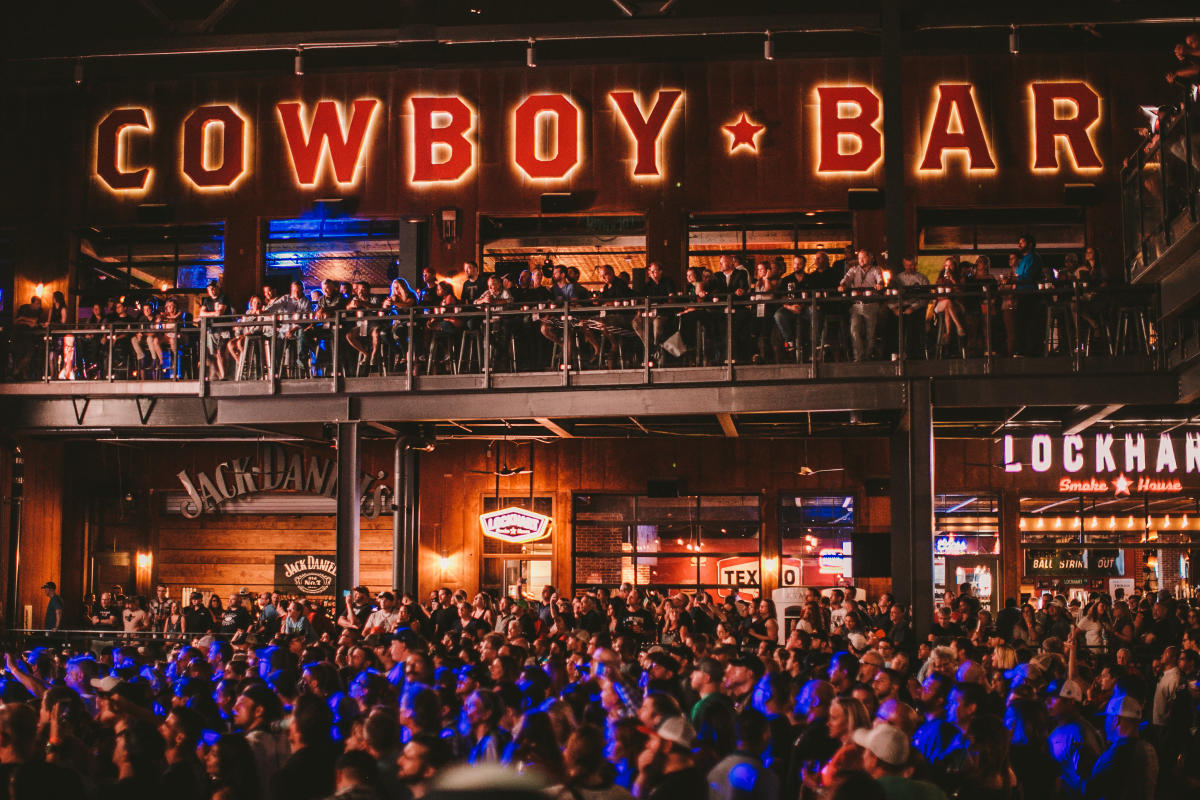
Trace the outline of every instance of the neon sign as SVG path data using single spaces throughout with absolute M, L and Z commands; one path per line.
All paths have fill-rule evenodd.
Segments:
M 1021 472 L 1027 464 L 1035 473 L 1047 473 L 1058 462 L 1063 471 L 1071 474 L 1083 472 L 1090 462 L 1090 470 L 1099 478 L 1104 475 L 1154 473 L 1158 476 L 1180 473 L 1200 473 L 1200 433 L 1184 434 L 1182 449 L 1176 438 L 1166 433 L 1159 434 L 1156 442 L 1149 442 L 1143 433 L 1123 434 L 1099 433 L 1091 437 L 1089 449 L 1082 435 L 1066 435 L 1057 440 L 1047 434 L 1035 435 L 1028 441 L 1028 457 L 1019 461 L 1017 450 L 1018 440 L 1011 435 L 1003 436 L 1003 461 L 1005 472 Z
M 845 553 L 842 549 L 824 548 L 818 552 L 818 570 L 820 574 L 841 575 L 845 572 L 845 562 L 847 557 Z
M 392 109 L 377 97 L 279 101 L 263 119 L 248 119 L 231 104 L 205 103 L 182 115 L 177 171 L 184 182 L 199 190 L 236 190 L 254 170 L 250 142 L 274 141 L 287 153 L 281 160 L 300 189 L 317 189 L 328 180 L 341 189 L 357 186 L 370 166 L 372 147 L 389 117 L 405 125 L 398 141 L 409 187 L 451 187 L 475 175 L 480 161 L 479 120 L 473 100 L 457 94 L 433 95 L 412 94 Z M 587 160 L 586 143 L 609 138 L 608 126 L 621 129 L 630 142 L 627 179 L 635 182 L 660 181 L 666 177 L 666 143 L 683 141 L 671 132 L 683 115 L 685 92 L 675 87 L 651 91 L 612 90 L 578 102 L 566 93 L 547 91 L 516 96 L 507 119 L 510 165 L 516 175 L 530 181 L 571 181 Z M 773 134 L 763 147 L 791 147 L 808 135 L 816 174 L 823 178 L 860 178 L 875 173 L 883 159 L 882 100 L 872 85 L 852 84 L 814 86 L 809 91 L 811 133 Z M 1082 79 L 1028 83 L 1028 110 L 1032 173 L 1093 172 L 1104 169 L 1095 140 L 1104 107 L 1098 93 Z M 945 174 L 948 160 L 962 158 L 969 174 L 998 171 L 985 120 L 970 82 L 935 83 L 916 168 L 917 175 Z M 131 163 L 130 146 L 158 136 L 150 109 L 138 106 L 111 109 L 96 123 L 94 175 L 112 194 L 147 192 L 155 170 L 153 165 Z M 757 153 L 763 124 L 752 122 L 744 111 L 737 121 L 720 127 L 732 138 L 729 152 Z
M 481 514 L 479 518 L 483 534 L 488 537 L 498 539 L 515 544 L 525 543 L 539 540 L 548 536 L 552 521 L 551 517 L 517 507 L 507 507 L 496 511 Z
M 968 544 L 965 539 L 957 538 L 951 534 L 944 536 L 936 536 L 934 542 L 934 551 L 936 555 L 963 555 L 967 554 L 968 548 Z

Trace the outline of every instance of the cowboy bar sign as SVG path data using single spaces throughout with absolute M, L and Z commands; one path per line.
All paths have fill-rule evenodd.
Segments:
M 1109 432 L 1086 437 L 1078 434 L 1061 436 L 1036 435 L 1026 440 L 1007 435 L 1003 436 L 1003 462 L 1006 473 L 1019 473 L 1028 468 L 1035 473 L 1062 473 L 1057 485 L 1060 493 L 1104 494 L 1111 492 L 1115 496 L 1179 492 L 1183 490 L 1183 476 L 1200 475 L 1200 434 L 1190 432 L 1176 438 L 1166 433 L 1156 435 L 1139 433 L 1116 434 Z
M 548 516 L 515 506 L 511 506 L 496 511 L 480 514 L 480 523 L 484 535 L 511 543 L 517 544 L 535 541 L 545 538 L 548 534 L 552 520 Z

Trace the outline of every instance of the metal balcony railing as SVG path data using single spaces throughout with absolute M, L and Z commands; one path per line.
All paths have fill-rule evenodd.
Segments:
M 970 362 L 975 373 L 989 374 L 1012 357 L 1055 361 L 1057 371 L 1076 372 L 1108 362 L 1143 370 L 1160 370 L 1155 287 L 1110 287 L 1074 282 L 1023 287 L 988 282 L 967 288 L 931 286 L 842 293 L 809 292 L 788 296 L 638 298 L 610 301 L 398 308 L 295 315 L 246 314 L 240 317 L 117 321 L 71 327 L 54 326 L 18 331 L 11 341 L 6 381 L 72 385 L 83 395 L 89 383 L 133 381 L 195 382 L 201 395 L 216 383 L 334 380 L 387 378 L 388 389 L 417 389 L 434 375 L 483 375 L 474 387 L 489 388 L 492 377 L 504 374 L 558 375 L 565 386 L 573 376 L 607 372 L 622 384 L 652 382 L 652 373 L 705 368 L 720 380 L 734 380 L 735 368 L 774 366 L 774 377 L 796 379 L 839 376 L 851 363 L 875 364 L 875 372 L 903 374 L 925 363 Z

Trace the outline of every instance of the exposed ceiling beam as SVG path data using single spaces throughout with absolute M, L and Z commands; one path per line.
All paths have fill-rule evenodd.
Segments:
M 725 436 L 731 438 L 737 438 L 739 435 L 735 422 L 731 414 L 727 413 L 718 413 L 716 417 L 720 425 Z
M 1074 435 L 1082 432 L 1092 425 L 1101 421 L 1122 408 L 1124 404 L 1109 404 L 1111 405 L 1097 406 L 1087 405 L 1078 407 L 1063 420 L 1063 435 Z
M 994 436 L 1005 427 L 1012 422 L 1025 410 L 1026 406 L 1023 405 L 1018 408 L 1001 423 L 991 431 L 991 435 Z
M 366 425 L 390 436 L 399 436 L 399 431 L 392 427 L 376 421 L 365 421 Z
M 208 33 L 212 31 L 220 22 L 241 0 L 223 0 L 219 6 L 213 10 L 211 14 L 200 23 L 199 28 L 201 32 Z
M 558 423 L 551 419 L 546 417 L 538 417 L 533 420 L 560 438 L 574 438 L 574 434 Z

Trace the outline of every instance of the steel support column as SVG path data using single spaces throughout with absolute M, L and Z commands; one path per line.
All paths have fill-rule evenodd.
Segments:
M 361 473 L 358 422 L 344 422 L 338 424 L 337 437 L 337 471 L 336 540 L 337 584 L 339 604 L 343 595 L 360 583 L 360 524 L 361 508 L 359 490 L 359 477 Z
M 894 273 L 901 269 L 901 262 L 906 250 L 907 229 L 905 188 L 906 140 L 902 110 L 903 101 L 901 0 L 885 0 L 882 18 L 882 68 L 885 225 L 888 264 Z
M 909 403 L 898 430 L 893 434 L 891 442 L 891 551 L 893 570 L 893 591 L 898 601 L 909 604 L 912 624 L 919 641 L 929 630 L 932 623 L 932 552 L 934 497 L 934 440 L 930 381 L 922 380 L 909 382 L 908 393 Z
M 410 592 L 416 597 L 418 586 L 418 572 L 420 505 L 419 493 L 421 450 L 410 448 L 405 455 L 406 460 L 404 493 L 405 499 L 403 512 L 405 516 L 404 525 L 405 530 L 404 551 L 405 572 L 403 582 L 397 586 L 401 592 Z

